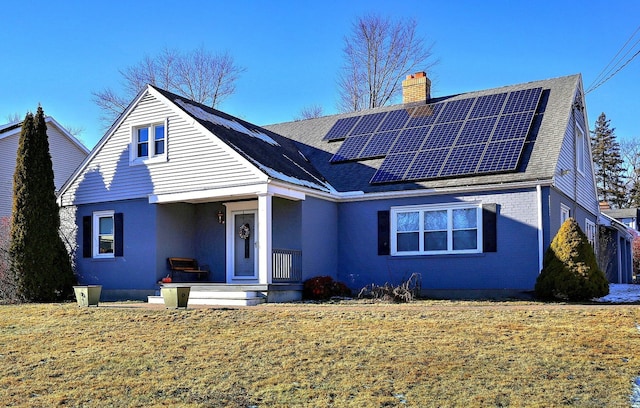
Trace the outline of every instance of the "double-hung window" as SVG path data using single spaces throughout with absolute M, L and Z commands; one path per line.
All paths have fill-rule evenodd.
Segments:
M 167 138 L 165 122 L 133 127 L 132 134 L 132 146 L 131 163 L 137 163 L 160 161 L 166 161 L 166 144 Z
M 477 253 L 482 251 L 482 206 L 475 204 L 462 204 L 395 207 L 391 208 L 391 255 L 420 255 L 470 253 Z
M 588 219 L 585 219 L 585 233 L 587 237 L 588 240 L 591 244 L 594 249 L 596 248 L 597 229 L 595 223 Z
M 94 258 L 110 258 L 114 257 L 115 251 L 115 234 L 114 211 L 101 211 L 93 213 L 93 246 L 92 244 Z
M 560 208 L 560 221 L 562 225 L 567 219 L 571 217 L 571 215 L 570 208 L 566 205 L 561 203 Z

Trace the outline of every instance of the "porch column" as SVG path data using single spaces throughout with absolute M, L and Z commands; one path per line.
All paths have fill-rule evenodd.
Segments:
M 258 198 L 258 275 L 259 283 L 268 284 L 272 284 L 272 198 L 273 194 L 260 194 Z

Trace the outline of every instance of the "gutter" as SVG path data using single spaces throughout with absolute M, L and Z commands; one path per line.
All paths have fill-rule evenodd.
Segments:
M 412 197 L 431 196 L 449 194 L 472 193 L 479 193 L 489 191 L 496 191 L 518 189 L 531 189 L 539 187 L 553 186 L 553 179 L 539 180 L 509 183 L 489 184 L 444 188 L 421 189 L 366 193 L 362 191 L 336 192 L 327 193 L 312 189 L 296 186 L 295 189 L 300 191 L 307 195 L 335 202 L 352 202 L 372 200 L 377 200 Z M 273 184 L 281 184 L 277 182 Z

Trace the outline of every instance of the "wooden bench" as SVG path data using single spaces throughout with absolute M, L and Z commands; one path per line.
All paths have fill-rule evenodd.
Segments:
M 200 280 L 202 276 L 206 279 L 208 276 L 209 271 L 205 269 L 200 269 L 196 260 L 192 258 L 172 257 L 168 258 L 169 268 L 172 272 L 179 272 L 191 274 L 197 274 L 197 278 Z

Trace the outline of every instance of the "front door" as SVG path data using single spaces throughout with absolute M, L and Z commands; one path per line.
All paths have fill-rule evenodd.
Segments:
M 255 220 L 257 215 L 257 211 L 240 211 L 232 213 L 233 227 L 234 234 L 233 241 L 233 279 L 257 279 L 256 250 L 255 252 L 257 232 Z

